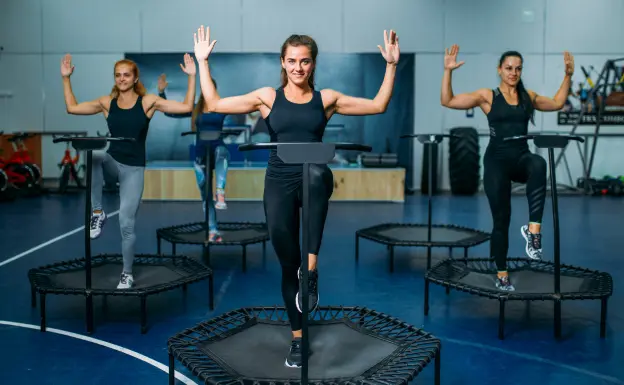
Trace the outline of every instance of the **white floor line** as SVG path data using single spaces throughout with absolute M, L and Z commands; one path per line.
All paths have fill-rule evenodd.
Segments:
M 168 374 L 169 373 L 168 366 L 162 364 L 146 356 L 126 348 L 104 341 L 90 337 L 54 328 L 46 328 L 48 332 L 54 333 L 70 337 L 89 342 L 115 350 L 133 357 L 139 360 L 149 364 L 163 371 Z M 0 325 L 4 325 L 25 328 L 40 331 L 40 325 L 34 325 L 0 320 Z M 175 378 L 185 384 L 194 385 L 199 385 L 193 381 L 177 371 L 175 373 Z
M 15 256 L 4 261 L 0 262 L 0 267 L 1 267 L 7 264 L 23 257 L 31 253 L 63 239 L 81 231 L 85 228 L 84 224 L 83 226 L 77 228 L 71 231 L 61 235 L 48 241 L 34 247 L 22 253 Z M 109 214 L 107 212 L 107 218 L 113 217 L 119 214 L 119 209 Z

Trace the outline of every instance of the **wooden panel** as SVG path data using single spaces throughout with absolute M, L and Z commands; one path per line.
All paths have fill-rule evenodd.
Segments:
M 332 169 L 334 176 L 334 190 L 331 201 L 381 201 L 404 202 L 405 169 Z M 145 178 L 143 200 L 199 200 L 200 196 L 197 186 L 194 171 L 190 169 L 146 169 Z M 253 168 L 248 169 L 238 168 L 231 168 L 228 172 L 226 188 L 226 199 L 231 201 L 242 200 L 261 201 L 263 196 L 265 169 Z

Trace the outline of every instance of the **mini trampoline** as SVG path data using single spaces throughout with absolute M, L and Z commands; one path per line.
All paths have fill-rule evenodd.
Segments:
M 168 343 L 169 359 L 169 383 L 174 384 L 174 367 L 176 359 L 207 384 L 228 384 L 239 383 L 276 385 L 297 383 L 334 384 L 338 383 L 369 384 L 405 384 L 416 376 L 429 363 L 435 358 L 436 384 L 440 382 L 440 341 L 429 334 L 392 317 L 361 307 L 319 307 L 309 314 L 308 269 L 302 269 L 302 365 L 300 371 L 286 368 L 284 362 L 292 336 L 285 308 L 279 307 L 256 307 L 239 309 L 199 324 L 170 338 Z M 370 151 L 372 147 L 343 143 L 255 143 L 238 146 L 240 150 L 271 149 L 286 164 L 302 164 L 303 191 L 302 196 L 302 267 L 308 264 L 309 223 L 309 180 L 310 164 L 326 164 L 334 158 L 336 149 Z
M 393 317 L 366 308 L 352 307 L 321 307 L 310 314 L 309 333 L 311 355 L 309 359 L 309 381 L 318 384 L 334 384 L 341 383 L 374 385 L 407 384 L 415 378 L 431 361 L 435 361 L 435 383 L 440 384 L 440 341 L 430 334 Z M 168 340 L 169 364 L 169 384 L 174 384 L 175 360 L 180 361 L 205 384 L 223 384 L 246 383 L 258 385 L 275 385 L 301 383 L 300 370 L 284 367 L 284 358 L 290 344 L 291 332 L 285 309 L 280 307 L 254 307 L 237 309 L 183 331 Z
M 495 286 L 497 271 L 494 261 L 489 258 L 477 258 L 449 259 L 438 263 L 425 274 L 424 312 L 427 316 L 429 309 L 429 284 L 433 283 L 452 289 L 500 301 L 498 338 L 504 340 L 504 317 L 506 301 L 520 300 L 527 301 L 554 301 L 554 332 L 556 339 L 561 337 L 561 303 L 565 300 L 584 300 L 597 299 L 601 300 L 600 337 L 605 338 L 606 330 L 607 302 L 613 291 L 613 284 L 611 275 L 607 273 L 560 263 L 559 227 L 556 182 L 553 148 L 564 148 L 570 140 L 584 141 L 581 137 L 566 135 L 525 135 L 507 138 L 507 140 L 533 139 L 536 146 L 540 148 L 548 148 L 554 227 L 554 262 L 532 260 L 525 258 L 511 258 L 507 260 L 510 279 L 516 291 L 500 291 Z
M 199 262 L 185 256 L 150 255 L 144 254 L 136 255 L 133 267 L 135 282 L 134 287 L 129 289 L 116 289 L 123 264 L 123 257 L 117 254 L 91 255 L 90 236 L 89 231 L 84 231 L 85 258 L 68 260 L 30 269 L 28 275 L 31 286 L 31 306 L 36 307 L 36 293 L 40 294 L 41 331 L 46 332 L 46 294 L 83 295 L 86 299 L 86 326 L 89 333 L 93 333 L 93 296 L 135 296 L 140 298 L 141 320 L 141 333 L 147 333 L 147 312 L 146 308 L 147 296 L 182 287 L 185 292 L 188 284 L 206 279 L 209 281 L 209 306 L 212 311 L 214 303 L 212 270 Z M 62 137 L 53 139 L 53 143 L 70 142 L 77 151 L 86 151 L 87 159 L 87 188 L 85 210 L 85 229 L 89 228 L 91 214 L 92 150 L 104 148 L 108 141 L 130 141 L 134 139 L 103 137 Z
M 432 200 L 433 148 L 438 146 L 443 138 L 453 136 L 449 134 L 418 134 L 416 135 L 404 135 L 400 138 L 409 138 L 416 137 L 419 142 L 429 147 L 428 178 L 428 224 L 406 223 L 385 223 L 357 230 L 355 240 L 355 256 L 356 264 L 359 260 L 359 238 L 363 238 L 368 240 L 386 245 L 389 253 L 389 271 L 394 272 L 394 247 L 398 246 L 417 247 L 427 247 L 427 269 L 431 269 L 431 249 L 435 247 L 448 247 L 451 258 L 453 248 L 464 248 L 464 258 L 468 258 L 468 248 L 484 243 L 490 239 L 490 234 L 480 230 L 449 224 L 432 224 Z
M 202 253 L 205 263 L 210 267 L 210 246 L 231 246 L 235 245 L 242 246 L 242 269 L 246 273 L 247 261 L 247 245 L 262 243 L 263 261 L 266 257 L 266 243 L 269 239 L 268 229 L 265 223 L 243 222 L 221 222 L 217 221 L 217 226 L 222 239 L 217 242 L 209 241 L 208 225 L 209 221 L 209 212 L 206 208 L 204 221 L 178 225 L 157 229 L 157 253 L 161 254 L 161 240 L 166 240 L 172 244 L 172 254 L 176 256 L 176 244 L 187 244 L 202 245 Z M 213 153 L 209 146 L 205 146 L 205 168 L 207 172 L 206 183 L 204 183 L 205 192 L 204 196 L 209 197 L 213 194 L 212 188 L 213 172 L 212 161 Z M 217 140 L 223 136 L 239 132 L 233 129 L 224 132 L 214 131 L 193 131 L 183 132 L 181 136 L 192 135 L 197 135 L 201 141 L 212 141 Z

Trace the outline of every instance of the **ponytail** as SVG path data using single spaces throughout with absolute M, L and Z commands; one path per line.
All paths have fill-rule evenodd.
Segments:
M 531 122 L 531 123 L 535 124 L 534 117 L 535 108 L 531 100 L 531 98 L 522 81 L 522 79 L 520 79 L 517 86 L 517 90 L 519 98 L 519 102 L 529 117 Z

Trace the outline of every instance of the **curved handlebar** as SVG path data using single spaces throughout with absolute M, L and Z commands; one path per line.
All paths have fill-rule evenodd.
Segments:
M 61 136 L 63 137 L 54 138 L 52 143 L 67 142 L 92 142 L 113 141 L 133 142 L 137 141 L 133 138 L 115 137 L 88 137 L 66 136 Z
M 456 137 L 454 138 L 459 138 L 461 137 L 455 134 L 449 134 L 429 133 L 424 133 L 422 134 L 405 134 L 400 136 L 400 138 L 411 138 L 425 136 L 430 137 L 428 136 L 433 136 L 445 138 Z
M 270 142 L 272 143 L 255 143 L 241 144 L 239 147 L 239 151 L 246 151 L 257 150 L 266 149 L 264 150 L 273 149 L 277 149 L 279 145 L 279 147 L 284 147 L 296 145 L 296 146 L 315 145 L 323 144 L 328 145 L 333 145 L 335 149 L 340 150 L 350 150 L 368 152 L 372 151 L 372 147 L 365 145 L 350 143 L 338 143 L 316 142 L 300 142 L 276 143 Z
M 551 139 L 560 139 L 575 140 L 580 142 L 584 142 L 584 139 L 580 136 L 565 134 L 530 134 L 526 135 L 521 135 L 504 138 L 503 141 L 521 140 L 525 139 L 529 140 L 538 138 Z

